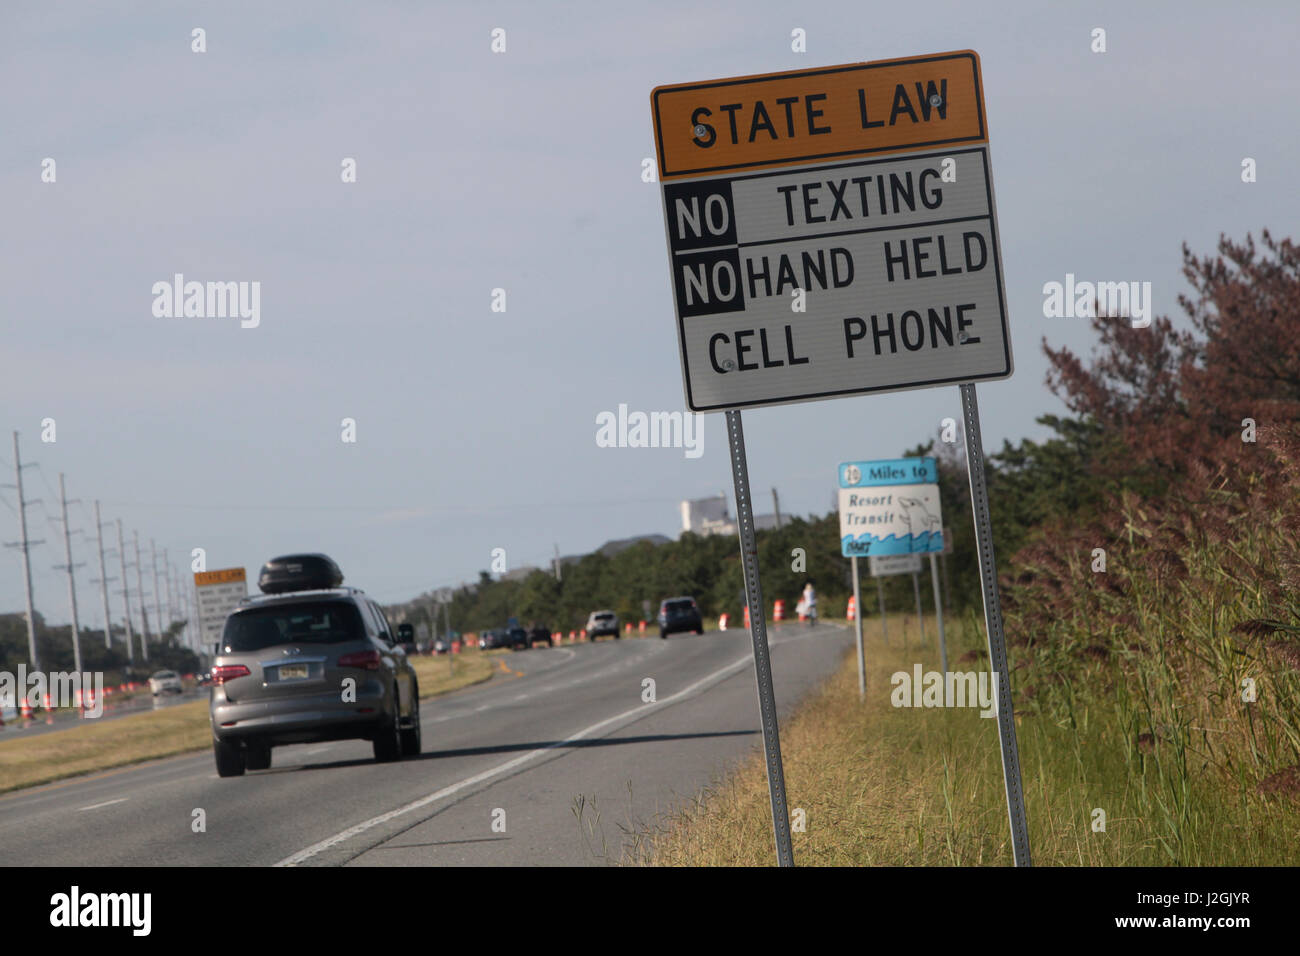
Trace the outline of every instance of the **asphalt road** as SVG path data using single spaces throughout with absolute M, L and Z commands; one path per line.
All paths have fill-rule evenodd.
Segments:
M 762 746 L 748 633 L 736 630 L 531 650 L 502 657 L 514 673 L 452 695 L 423 702 L 423 755 L 393 764 L 376 764 L 363 740 L 277 748 L 271 770 L 218 779 L 210 752 L 158 761 L 0 796 L 0 865 L 37 865 L 595 865 L 618 862 L 633 842 L 624 830 L 645 828 L 688 801 L 726 768 Z M 788 624 L 770 635 L 779 712 L 785 716 L 800 697 L 832 672 L 852 644 L 852 631 L 841 626 Z M 655 703 L 642 702 L 645 678 L 655 680 Z M 582 801 L 587 822 L 581 829 L 573 808 Z M 207 830 L 194 832 L 200 815 Z

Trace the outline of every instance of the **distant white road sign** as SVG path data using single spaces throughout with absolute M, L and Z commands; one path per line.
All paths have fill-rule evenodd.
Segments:
M 839 486 L 839 512 L 842 554 L 847 557 L 916 554 L 943 550 L 944 538 L 937 479 L 937 467 L 934 458 L 913 458 L 841 463 L 838 468 Z M 871 573 L 876 574 L 874 560 Z
M 902 554 L 873 556 L 869 557 L 869 574 L 873 577 L 907 574 L 918 574 L 921 570 L 921 555 L 917 554 Z
M 201 640 L 206 650 L 220 640 L 226 618 L 247 594 L 245 568 L 232 568 L 221 570 L 195 573 L 194 577 L 200 625 Z

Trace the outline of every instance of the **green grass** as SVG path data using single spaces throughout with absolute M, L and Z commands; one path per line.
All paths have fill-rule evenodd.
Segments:
M 1268 746 L 1283 742 L 1294 701 L 1274 703 L 1286 714 L 1247 710 L 1244 724 L 1230 702 L 1211 728 L 1205 712 L 1193 715 L 1189 697 L 1203 691 L 1204 672 L 1194 681 L 1166 647 L 1167 655 L 1133 653 L 1142 663 L 1118 658 L 1069 664 L 1014 647 L 1011 659 L 1018 739 L 1031 848 L 1035 865 L 1294 865 L 1300 848 L 1300 808 L 1293 799 L 1260 794 L 1251 751 L 1269 766 Z M 911 652 L 901 650 L 902 615 L 889 619 L 890 647 L 880 639 L 878 619 L 867 619 L 868 695 L 859 701 L 855 655 L 850 652 L 840 670 L 781 728 L 788 805 L 806 813 L 807 831 L 792 834 L 796 862 L 807 865 L 1009 865 L 1012 861 L 996 719 L 979 717 L 976 710 L 893 708 L 889 675 L 918 662 L 937 670 L 932 619 L 927 619 L 928 645 L 918 655 L 913 622 Z M 759 754 L 719 781 L 654 832 L 638 834 L 638 843 L 653 845 L 650 862 L 660 865 L 772 865 L 774 858 L 766 778 Z M 982 627 L 971 618 L 947 628 L 951 670 L 977 669 L 976 663 L 957 663 L 964 651 L 983 647 Z M 1224 665 L 1223 682 L 1236 680 L 1231 663 L 1209 658 L 1206 673 Z M 1152 741 L 1138 743 L 1139 727 L 1160 727 Z M 1105 812 L 1105 832 L 1092 828 L 1096 808 Z

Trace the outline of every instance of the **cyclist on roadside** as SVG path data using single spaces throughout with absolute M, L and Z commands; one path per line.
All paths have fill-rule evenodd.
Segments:
M 809 626 L 815 625 L 817 612 L 817 603 L 816 593 L 812 581 L 808 580 L 802 593 L 802 601 Z

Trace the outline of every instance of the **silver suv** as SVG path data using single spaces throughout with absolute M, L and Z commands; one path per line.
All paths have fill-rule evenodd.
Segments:
M 376 761 L 390 761 L 421 753 L 418 681 L 415 672 L 378 605 L 358 589 L 338 586 L 343 576 L 325 555 L 293 555 L 266 563 L 259 584 L 273 593 L 247 599 L 227 618 L 212 670 L 210 713 L 216 769 L 222 778 L 270 768 L 273 746 L 345 739 L 371 740 Z M 332 573 L 320 574 L 326 561 Z

